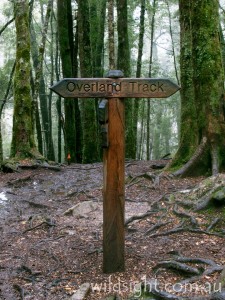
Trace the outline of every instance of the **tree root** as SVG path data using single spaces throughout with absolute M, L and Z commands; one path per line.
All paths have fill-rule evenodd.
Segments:
M 185 284 L 190 283 L 201 280 L 205 276 L 211 275 L 212 273 L 220 271 L 225 270 L 223 266 L 218 265 L 213 261 L 209 259 L 199 258 L 194 258 L 184 257 L 176 252 L 172 251 L 171 253 L 173 256 L 173 260 L 167 261 L 163 261 L 157 264 L 152 270 L 157 270 L 161 268 L 171 269 L 177 272 L 182 273 L 187 276 L 194 275 L 173 285 L 173 292 L 177 284 L 179 287 L 179 292 L 182 292 L 182 284 L 185 289 Z M 225 299 L 225 291 L 220 288 L 214 288 L 214 293 L 208 295 L 192 297 L 183 297 L 174 295 L 165 291 L 160 290 L 156 280 L 148 282 L 142 283 L 143 292 L 147 293 L 148 291 L 149 295 L 156 297 L 154 298 L 150 298 L 156 300 L 160 299 L 187 300 L 221 300 Z M 188 265 L 186 263 L 204 264 L 210 266 L 209 268 L 205 269 L 202 267 L 195 268 Z
M 212 222 L 208 227 L 206 230 L 207 232 L 213 229 L 221 220 L 220 218 L 215 218 Z
M 185 263 L 189 263 L 204 264 L 212 266 L 218 266 L 215 262 L 209 259 L 201 258 L 195 258 L 185 257 L 181 255 L 178 253 L 169 252 L 173 255 L 173 256 L 176 261 Z
M 194 204 L 193 201 L 186 201 L 180 200 L 176 200 L 176 203 L 180 205 L 188 208 L 192 208 Z
M 131 180 L 131 182 L 127 185 L 127 189 L 128 188 L 134 185 L 139 183 L 140 181 L 141 183 L 141 178 L 139 179 L 135 178 L 135 180 Z M 137 180 L 136 181 L 136 179 L 137 179 Z
M 182 273 L 186 275 L 198 275 L 202 274 L 202 268 L 201 270 L 198 268 L 192 267 L 184 263 L 178 262 L 175 260 L 171 260 L 169 261 L 164 261 L 160 262 L 155 266 L 153 268 L 154 271 L 161 268 L 170 269 L 177 271 L 178 273 Z
M 55 223 L 50 221 L 50 222 L 46 220 L 47 221 L 44 221 L 37 225 L 33 227 L 27 229 L 22 232 L 23 234 L 30 231 L 34 230 L 40 227 L 45 224 L 46 224 L 51 227 L 55 227 L 57 225 Z
M 25 298 L 25 294 L 24 290 L 21 286 L 17 284 L 13 284 L 13 288 L 19 292 L 21 299 L 22 300 L 26 299 Z
M 141 286 L 142 288 L 142 292 L 148 297 L 150 297 L 146 299 L 157 300 L 217 300 L 220 298 L 211 298 L 211 295 L 200 296 L 194 297 L 185 297 L 172 294 L 169 292 L 168 291 L 160 290 L 158 283 L 156 280 L 150 280 L 152 281 L 144 282 L 143 282 Z M 176 283 L 173 287 L 175 290 L 175 288 Z M 180 286 L 179 284 L 179 288 L 180 290 Z
M 199 227 L 199 225 L 197 221 L 194 216 L 191 215 L 183 211 L 184 212 L 179 211 L 178 208 L 177 204 L 176 203 L 173 209 L 174 214 L 181 217 L 189 218 L 189 219 L 191 223 L 194 227 Z
M 144 233 L 144 235 L 148 235 L 152 232 L 162 227 L 167 225 L 168 224 L 172 222 L 170 221 L 166 221 L 168 222 L 160 222 L 154 225 Z
M 182 227 L 185 222 L 183 220 L 180 224 L 172 229 L 167 231 L 154 234 L 153 234 L 148 237 L 152 238 L 162 236 L 164 236 L 177 233 L 182 232 L 184 232 L 184 228 Z
M 58 166 L 49 164 L 43 157 L 36 156 L 32 156 L 32 158 L 28 158 L 24 159 L 20 158 L 13 158 L 3 162 L 2 167 L 3 172 L 9 173 L 18 172 L 22 169 L 33 169 L 42 168 L 51 170 L 56 171 L 61 171 L 61 168 Z
M 9 186 L 14 185 L 28 181 L 32 179 L 32 176 L 30 175 L 26 176 L 25 176 L 21 178 L 18 178 L 14 180 L 8 181 L 7 183 Z
M 183 280 L 178 283 L 180 284 L 184 284 L 191 283 L 201 280 L 204 276 L 208 276 L 216 272 L 222 271 L 223 270 L 223 266 L 216 265 L 218 266 L 215 266 L 205 270 L 202 274 L 198 276 L 194 276 Z
M 194 228 L 182 227 L 177 227 L 175 228 L 174 228 L 165 232 L 157 233 L 158 234 L 153 234 L 148 237 L 153 238 L 161 236 L 165 236 L 178 233 L 185 232 L 189 232 L 193 233 L 204 234 L 212 236 L 217 236 L 223 238 L 225 238 L 225 235 L 221 233 L 213 232 L 207 232 L 209 231 Z
M 185 176 L 190 173 L 190 172 L 193 168 L 204 152 L 208 144 L 207 139 L 206 137 L 203 137 L 200 144 L 199 145 L 195 152 L 191 158 L 183 167 L 172 174 L 174 176 L 184 177 Z
M 156 177 L 156 175 L 148 172 L 146 173 L 140 174 L 132 178 L 131 179 L 129 183 L 128 184 L 129 187 L 131 184 L 132 183 L 135 181 L 137 180 L 135 179 L 142 178 L 144 178 L 150 180 L 154 183 L 154 181 Z M 141 179 L 138 181 L 139 183 Z
M 136 215 L 129 218 L 125 221 L 125 227 L 129 226 L 127 225 L 129 224 L 136 220 L 140 220 L 143 219 L 148 216 L 154 213 L 156 213 L 156 211 L 147 211 L 147 212 L 141 215 Z

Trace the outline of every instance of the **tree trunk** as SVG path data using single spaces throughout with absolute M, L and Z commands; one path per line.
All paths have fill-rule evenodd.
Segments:
M 10 77 L 6 91 L 4 95 L 4 98 L 1 104 L 0 109 L 0 167 L 3 161 L 3 149 L 2 138 L 1 123 L 3 110 L 8 98 L 10 90 L 12 86 L 12 83 L 15 70 L 16 62 L 14 62 L 10 75 Z
M 150 49 L 150 53 L 149 72 L 149 78 L 153 77 L 152 76 L 153 57 L 153 47 L 154 43 L 153 38 L 154 40 L 155 25 L 155 21 L 156 5 L 157 1 L 155 0 L 153 0 L 152 11 L 151 30 L 151 38 Z M 149 99 L 147 99 L 147 137 L 146 146 L 147 150 L 146 152 L 147 160 L 151 159 L 150 158 L 150 124 L 151 118 L 150 114 L 151 110 L 151 100 Z
M 35 83 L 33 100 L 37 107 L 38 96 L 40 100 L 40 109 L 41 113 L 43 130 L 45 139 L 46 151 L 45 155 L 48 159 L 53 160 L 55 159 L 54 154 L 52 135 L 50 130 L 51 126 L 51 121 L 49 118 L 49 110 L 51 109 L 48 104 L 48 100 L 46 96 L 46 90 L 45 81 L 43 75 L 43 66 L 45 47 L 49 22 L 52 10 L 52 0 L 49 0 L 46 13 L 45 20 L 43 27 L 41 44 L 38 49 L 37 41 L 36 39 L 34 27 L 31 21 L 31 31 L 32 45 L 31 49 L 32 51 L 32 55 L 35 71 Z
M 123 71 L 125 77 L 130 77 L 131 73 L 130 58 L 130 51 L 129 42 L 128 27 L 127 4 L 127 0 L 117 0 L 117 20 L 118 42 L 117 67 L 117 69 Z M 125 121 L 126 119 L 125 125 L 126 147 L 126 158 L 135 158 L 136 154 L 136 141 L 134 132 L 133 121 L 133 99 L 128 99 L 127 97 L 125 107 Z
M 75 105 L 75 114 L 76 134 L 76 161 L 79 163 L 83 162 L 82 161 L 82 147 L 83 149 L 82 142 L 82 130 L 81 113 L 79 105 L 79 99 L 75 98 L 77 99 L 74 99 Z M 78 37 L 78 25 L 76 25 L 75 39 L 74 46 L 74 77 L 77 78 L 78 76 L 78 48 L 79 44 Z
M 71 19 L 72 18 L 71 11 L 71 0 L 57 0 L 57 16 L 59 39 L 60 51 L 62 64 L 62 68 L 63 76 L 67 78 L 71 78 L 73 73 L 73 36 L 71 27 L 73 23 Z M 75 116 L 75 103 L 73 99 L 68 98 L 64 100 L 65 122 L 65 153 L 66 159 L 69 153 L 71 157 L 71 162 L 76 162 L 76 139 Z
M 139 78 L 141 77 L 142 60 L 143 50 L 144 41 L 145 23 L 145 14 L 146 4 L 146 0 L 141 0 L 141 8 L 140 19 L 139 34 L 138 53 L 137 64 L 136 77 Z M 138 157 L 138 131 L 137 131 L 139 111 L 139 105 L 140 99 L 136 98 L 134 101 L 134 111 L 133 118 L 134 130 L 134 134 L 136 141 L 136 157 Z
M 58 155 L 58 162 L 62 163 L 61 162 L 62 158 L 62 110 L 61 97 L 57 97 L 56 104 L 57 114 L 57 126 L 58 130 L 57 131 L 58 141 L 57 145 Z M 56 46 L 55 65 L 55 72 L 56 80 L 59 81 L 60 79 L 59 72 L 59 48 L 58 33 L 56 33 Z M 65 137 L 64 138 L 65 140 Z
M 115 46 L 114 33 L 115 35 L 114 28 L 115 27 L 114 20 L 114 0 L 108 0 L 108 33 L 109 39 L 108 37 L 109 51 L 109 69 L 111 70 L 115 69 Z
M 172 18 L 170 8 L 168 1 L 169 0 L 166 0 L 167 10 L 168 8 L 169 21 L 170 37 L 171 37 L 172 49 L 174 64 L 175 73 L 177 81 L 177 84 L 180 85 L 180 82 L 178 72 L 176 59 L 175 46 L 173 35 L 172 24 Z M 186 2 L 188 2 L 187 0 Z
M 48 101 L 48 118 L 49 122 L 48 135 L 48 139 L 47 150 L 48 148 L 47 154 L 47 158 L 53 161 L 55 161 L 55 157 L 54 146 L 52 136 L 52 91 L 51 89 L 49 94 Z M 53 18 L 53 14 L 51 14 L 51 18 L 50 22 L 51 28 L 51 40 L 50 49 L 51 67 L 51 86 L 53 85 L 54 75 L 54 44 L 53 46 L 54 41 L 54 37 Z
M 185 171 L 192 175 L 199 169 L 196 165 L 196 162 L 204 173 L 210 168 L 215 175 L 221 168 L 225 166 L 225 152 L 224 147 L 225 141 L 224 110 L 223 112 L 224 90 L 224 76 L 221 49 L 219 34 L 219 12 L 218 1 L 197 0 L 192 3 L 191 11 L 192 37 L 193 75 L 194 91 L 196 107 L 197 123 L 199 135 L 199 145 L 188 166 Z M 197 150 L 202 148 L 201 145 L 206 139 L 206 151 L 203 151 L 205 156 L 211 158 L 203 160 L 201 155 L 196 156 Z
M 197 120 L 197 113 L 195 99 L 193 80 L 193 73 L 192 50 L 192 38 L 191 15 L 191 1 L 181 0 L 179 1 L 180 17 L 180 62 L 181 84 L 182 88 L 180 92 L 181 98 L 181 123 L 180 128 L 179 147 L 177 152 L 175 156 L 170 165 L 170 167 L 174 167 L 179 166 L 188 161 L 194 153 L 199 143 L 199 134 Z
M 220 161 L 223 165 L 225 161 L 224 152 L 224 135 L 225 135 L 223 107 L 224 95 L 224 86 L 223 88 L 224 76 L 220 43 L 219 34 L 219 6 L 218 1 L 214 0 L 210 1 L 205 0 L 201 1 L 198 0 L 193 3 L 192 16 L 193 55 L 194 75 L 194 81 L 195 100 L 197 104 L 198 123 L 198 127 L 201 137 L 206 136 L 209 142 L 211 158 L 214 166 L 213 166 L 212 170 L 219 170 L 219 166 L 214 165 L 215 161 L 213 158 L 216 156 L 220 157 Z M 210 13 L 210 21 L 208 17 Z M 217 158 L 217 162 L 219 165 L 219 161 Z
M 35 156 L 37 153 L 36 147 L 34 139 L 34 134 L 32 120 L 32 105 L 30 81 L 31 68 L 30 59 L 30 44 L 29 21 L 29 5 L 28 0 L 22 0 L 20 1 L 16 1 L 14 5 L 15 11 L 15 16 L 16 34 L 17 38 L 16 43 L 17 46 L 16 51 L 16 64 L 14 80 L 14 104 L 13 125 L 13 129 L 11 149 L 11 157 L 17 157 L 21 158 Z
M 99 161 L 99 150 L 97 130 L 97 122 L 95 105 L 95 101 L 92 99 L 81 99 L 81 113 L 83 129 L 83 146 L 82 157 L 83 163 L 89 163 Z M 89 8 L 87 0 L 78 0 L 78 34 L 79 48 L 80 66 L 80 70 L 81 76 L 85 78 L 89 78 L 93 76 L 90 36 Z

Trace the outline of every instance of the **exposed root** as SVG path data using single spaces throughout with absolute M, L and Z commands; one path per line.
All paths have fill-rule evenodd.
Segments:
M 156 230 L 162 227 L 167 225 L 168 224 L 172 222 L 170 221 L 166 221 L 168 222 L 160 222 L 154 225 L 149 229 L 146 231 L 144 235 L 147 235 Z
M 183 274 L 183 273 L 186 275 L 201 275 L 203 270 L 199 268 L 192 267 L 184 263 L 178 262 L 174 260 L 169 260 L 171 261 L 164 261 L 160 262 L 155 266 L 153 268 L 154 271 L 162 268 L 171 269 Z
M 201 142 L 190 160 L 181 168 L 172 174 L 173 176 L 177 176 L 184 177 L 189 174 L 189 173 L 193 168 L 204 152 L 208 144 L 207 142 L 207 138 L 205 137 L 203 137 Z
M 183 211 L 182 212 L 178 210 L 178 205 L 177 207 L 176 203 L 173 209 L 174 214 L 181 217 L 189 218 L 189 219 L 191 223 L 194 227 L 199 227 L 199 225 L 195 217 L 190 214 L 187 213 Z
M 156 211 L 147 211 L 147 212 L 141 215 L 136 215 L 129 218 L 125 221 L 125 227 L 129 226 L 127 225 L 129 224 L 136 220 L 140 220 L 143 219 L 148 216 L 154 213 L 156 213 Z

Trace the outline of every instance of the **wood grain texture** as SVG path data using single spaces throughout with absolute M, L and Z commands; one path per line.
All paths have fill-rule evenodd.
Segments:
M 124 178 L 125 178 L 125 143 L 124 139 L 125 133 L 124 99 L 112 98 L 109 101 L 109 125 L 108 123 L 109 147 L 104 150 L 104 172 L 103 201 L 103 272 L 105 273 L 120 272 L 125 270 L 124 249 L 124 220 L 125 198 Z
M 172 82 L 171 80 L 162 78 L 128 78 L 65 78 L 58 82 L 49 89 L 53 90 L 56 93 L 62 97 L 71 98 L 92 98 L 90 97 L 99 98 L 133 98 L 131 97 L 140 98 L 165 98 L 170 96 L 180 89 L 178 85 Z

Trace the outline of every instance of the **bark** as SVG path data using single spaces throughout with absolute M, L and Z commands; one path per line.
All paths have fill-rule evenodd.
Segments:
M 207 144 L 207 139 L 208 138 L 204 137 L 201 142 L 200 144 L 191 158 L 184 166 L 172 174 L 175 176 L 179 176 L 183 177 L 188 175 L 192 175 L 193 174 L 192 171 L 194 167 L 195 166 L 196 166 L 199 161 L 202 157 L 205 150 L 206 150 Z
M 130 77 L 131 73 L 130 58 L 130 49 L 129 42 L 128 25 L 127 4 L 127 0 L 117 0 L 117 21 L 118 43 L 117 65 L 117 69 L 123 71 L 125 77 Z M 136 141 L 134 131 L 133 116 L 134 110 L 133 103 L 133 99 L 128 99 L 127 97 L 125 108 L 125 116 L 126 120 L 125 124 L 126 132 L 125 130 L 126 148 L 126 154 L 125 154 L 127 158 L 135 158 L 136 154 Z
M 48 116 L 49 124 L 47 133 L 48 143 L 46 143 L 47 149 L 47 156 L 51 161 L 55 161 L 54 144 L 53 145 L 52 132 L 52 91 L 51 89 L 49 94 L 48 101 Z M 53 14 L 51 14 L 51 18 L 50 22 L 51 28 L 51 39 L 50 50 L 51 68 L 51 86 L 53 85 L 54 75 L 54 44 L 53 46 L 54 41 L 54 37 L 53 20 Z
M 73 38 L 71 26 L 73 23 L 71 20 L 71 0 L 57 0 L 57 16 L 58 28 L 59 40 L 60 52 L 62 64 L 62 70 L 63 76 L 67 78 L 71 78 L 73 73 L 72 67 L 73 65 L 73 44 L 72 42 Z M 65 141 L 65 156 L 66 158 L 69 152 L 71 157 L 71 162 L 76 162 L 76 143 L 75 112 L 75 104 L 73 99 L 68 98 L 64 100 L 65 122 L 65 137 L 64 135 Z
M 3 160 L 3 147 L 2 134 L 1 127 L 2 119 L 2 115 L 4 108 L 5 105 L 8 99 L 10 91 L 12 87 L 12 83 L 15 70 L 16 63 L 14 62 L 10 75 L 8 85 L 5 93 L 4 96 L 3 100 L 0 106 L 0 167 L 1 167 Z
M 224 87 L 223 88 L 224 76 L 220 43 L 219 34 L 219 8 L 218 1 L 214 0 L 210 2 L 206 0 L 202 1 L 198 1 L 193 2 L 192 13 L 192 23 L 193 51 L 194 79 L 193 77 L 195 96 L 195 100 L 197 104 L 198 122 L 198 129 L 201 136 L 206 136 L 209 143 L 209 149 L 211 156 L 211 160 L 213 164 L 213 170 L 217 173 L 220 168 L 219 164 L 224 165 L 224 134 L 225 134 L 223 109 Z M 221 159 L 216 159 L 217 155 Z M 211 167 L 211 164 L 205 167 Z M 207 16 L 211 16 L 210 20 Z
M 156 6 L 157 2 L 158 1 L 154 0 L 152 6 L 152 11 L 151 30 L 151 38 L 150 49 L 150 53 L 149 72 L 149 78 L 151 78 L 153 74 L 152 75 L 153 57 L 154 36 L 155 28 L 155 20 Z M 149 99 L 147 99 L 147 134 L 146 132 L 147 137 L 146 146 L 146 157 L 148 161 L 150 158 L 150 144 L 151 146 L 150 137 L 150 128 L 151 114 L 150 116 L 151 110 L 151 100 Z
M 220 40 L 219 35 L 219 22 L 218 3 L 216 0 L 210 1 L 205 0 L 190 2 L 189 9 L 192 13 L 187 16 L 183 15 L 183 21 L 188 20 L 192 27 L 186 23 L 187 29 L 186 34 L 190 36 L 192 41 L 192 48 L 186 54 L 186 61 L 184 55 L 184 62 L 188 68 L 182 70 L 184 86 L 182 87 L 183 93 L 182 95 L 188 97 L 186 93 L 189 86 L 195 101 L 189 103 L 190 107 L 185 109 L 187 118 L 182 115 L 181 123 L 183 127 L 188 127 L 184 120 L 191 120 L 196 118 L 197 122 L 188 130 L 188 134 L 192 128 L 193 134 L 186 135 L 185 139 L 193 141 L 189 143 L 184 143 L 187 147 L 186 153 L 193 153 L 193 157 L 186 163 L 186 165 L 175 173 L 176 174 L 182 175 L 181 169 L 187 174 L 192 175 L 200 171 L 204 174 L 211 168 L 213 174 L 217 174 L 225 164 L 224 137 L 225 133 L 223 105 L 224 93 L 224 89 L 223 85 L 224 79 L 224 74 Z M 180 1 L 181 14 L 187 3 L 184 1 Z M 191 56 L 193 60 L 192 62 L 193 70 L 188 67 L 187 62 L 190 61 Z M 188 46 L 183 43 L 182 47 Z M 191 121 L 190 126 L 194 123 Z M 194 153 L 193 149 L 197 149 Z
M 57 126 L 58 130 L 57 131 L 58 141 L 57 145 L 58 151 L 58 162 L 61 162 L 62 156 L 62 119 L 61 121 L 62 112 L 61 97 L 58 97 L 56 103 L 56 107 L 58 115 L 58 119 Z M 55 65 L 55 72 L 56 80 L 58 81 L 60 80 L 59 71 L 59 48 L 58 33 L 56 33 L 56 46 Z M 65 140 L 65 137 L 64 138 Z
M 114 0 L 108 0 L 108 32 L 109 40 L 108 38 L 109 50 L 109 69 L 111 70 L 115 69 L 115 49 L 114 32 L 114 26 L 115 28 L 114 19 Z
M 79 163 L 83 162 L 82 161 L 82 128 L 81 117 L 81 113 L 79 105 L 79 101 L 78 99 L 74 99 L 75 105 L 75 117 L 76 137 L 76 161 Z M 74 77 L 77 78 L 78 76 L 78 44 L 79 46 L 78 37 L 78 25 L 76 25 L 75 39 L 74 46 Z
M 176 58 L 175 48 L 175 44 L 173 36 L 172 23 L 172 18 L 170 8 L 168 1 L 169 0 L 166 0 L 167 9 L 168 9 L 169 20 L 169 24 L 170 34 L 172 45 L 172 49 L 174 64 L 175 73 L 177 81 L 177 84 L 180 85 L 180 81 L 179 78 L 177 65 Z M 188 2 L 187 0 L 186 2 Z
M 141 77 L 142 60 L 143 50 L 144 41 L 145 23 L 145 16 L 146 2 L 145 0 L 141 0 L 141 8 L 140 19 L 139 34 L 138 53 L 137 64 L 136 77 L 139 78 Z M 133 116 L 134 130 L 134 135 L 136 139 L 136 144 L 137 146 L 138 144 L 137 139 L 138 141 L 138 136 L 137 127 L 138 123 L 139 107 L 139 103 L 140 99 L 136 98 L 134 101 L 134 112 Z M 136 158 L 137 156 L 138 158 L 138 150 L 136 145 Z
M 98 1 L 94 0 L 89 0 L 90 6 L 90 29 L 91 45 L 93 61 L 92 63 L 93 65 L 93 73 L 94 77 L 102 77 L 103 75 L 103 68 L 104 40 L 105 21 L 106 11 L 106 6 L 107 0 L 102 0 Z
M 38 110 L 38 97 L 40 100 L 40 108 L 42 120 L 42 125 L 45 139 L 46 151 L 45 155 L 48 159 L 53 160 L 55 159 L 54 154 L 53 143 L 51 131 L 51 121 L 49 118 L 49 113 L 51 108 L 48 104 L 48 100 L 46 96 L 46 90 L 45 81 L 43 75 L 43 63 L 44 59 L 45 47 L 49 22 L 52 10 L 52 0 L 49 0 L 46 13 L 45 20 L 43 27 L 41 43 L 39 47 L 38 47 L 36 39 L 34 27 L 32 21 L 31 23 L 32 51 L 32 55 L 35 71 L 35 76 L 34 91 L 33 100 Z M 39 141 L 39 151 L 43 151 Z M 39 112 L 37 110 L 36 114 Z
M 31 68 L 30 59 L 30 44 L 29 21 L 29 6 L 27 0 L 20 1 L 16 1 L 14 6 L 15 10 L 15 20 L 17 40 L 16 41 L 16 63 L 14 81 L 14 103 L 13 126 L 13 130 L 11 150 L 11 157 L 29 157 L 36 154 L 36 147 L 34 139 L 34 134 L 32 120 L 32 105 L 30 81 Z
M 43 144 L 42 131 L 40 118 L 39 111 L 39 104 L 37 100 L 36 98 L 35 100 L 35 79 L 33 78 L 33 74 L 31 71 L 31 87 L 32 91 L 33 109 L 33 116 L 32 114 L 33 120 L 33 124 L 35 124 L 35 125 L 37 140 L 38 151 L 43 155 Z M 34 50 L 33 43 L 33 36 L 34 30 L 32 30 L 32 16 L 33 10 L 34 0 L 33 0 L 31 1 L 30 1 L 29 20 L 30 31 L 31 39 L 31 48 L 32 58 L 33 56 L 33 48 Z M 38 50 L 37 51 L 37 57 L 36 63 L 37 61 L 36 67 L 38 64 Z M 36 44 L 37 50 L 38 48 L 37 43 Z
M 181 84 L 182 88 L 180 93 L 181 97 L 181 121 L 180 134 L 179 147 L 177 152 L 172 162 L 171 161 L 170 167 L 180 166 L 181 165 L 189 160 L 198 146 L 199 140 L 199 136 L 197 120 L 197 115 L 195 99 L 194 91 L 193 78 L 192 46 L 192 39 L 191 16 L 191 8 L 190 1 L 182 0 L 179 1 L 180 17 L 180 62 Z
M 100 9 L 100 13 L 99 20 L 100 18 L 98 29 L 97 41 L 96 45 L 95 62 L 94 76 L 99 77 L 103 77 L 104 67 L 104 40 L 105 24 L 106 12 L 106 8 L 107 0 L 102 0 Z
M 95 101 L 92 99 L 81 99 L 81 112 L 83 131 L 83 146 L 82 157 L 83 163 L 88 163 L 92 162 L 99 161 L 99 150 L 97 130 L 97 122 L 95 105 Z M 78 0 L 78 33 L 79 49 L 80 65 L 80 69 L 81 77 L 88 78 L 92 77 L 93 75 L 92 63 L 91 50 L 90 31 L 89 12 L 88 2 L 83 0 Z

